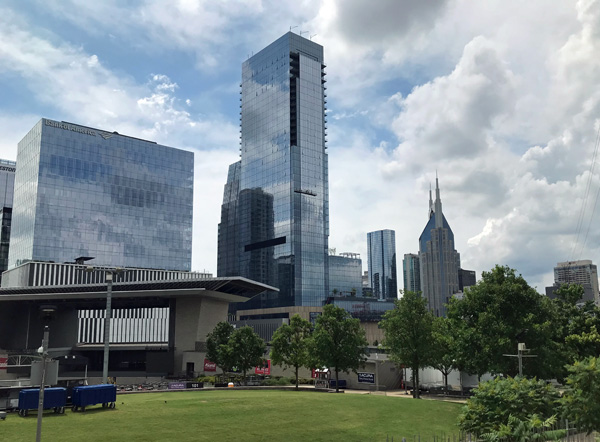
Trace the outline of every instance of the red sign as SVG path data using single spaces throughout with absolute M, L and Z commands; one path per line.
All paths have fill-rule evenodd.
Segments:
M 216 363 L 214 363 L 205 358 L 204 361 L 204 371 L 216 372 Z
M 0 356 L 0 370 L 4 370 L 7 369 L 8 363 L 8 356 L 5 354 L 1 355 Z
M 263 365 L 259 367 L 255 367 L 255 374 L 264 375 L 270 375 L 271 373 L 271 361 L 267 359 Z

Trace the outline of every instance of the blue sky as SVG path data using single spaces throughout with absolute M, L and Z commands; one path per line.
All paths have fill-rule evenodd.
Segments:
M 183 1 L 0 0 L 0 158 L 16 159 L 16 144 L 42 116 L 88 125 L 195 151 L 196 165 L 193 269 L 216 272 L 217 225 L 228 165 L 238 158 L 239 128 L 239 87 L 242 61 L 292 28 L 324 46 L 327 68 L 330 183 L 330 246 L 340 252 L 360 252 L 366 269 L 366 232 L 388 228 L 396 230 L 398 256 L 418 250 L 418 238 L 427 220 L 428 189 L 438 171 L 445 215 L 453 228 L 463 267 L 481 272 L 498 263 L 514 267 L 540 290 L 552 281 L 552 267 L 559 261 L 582 258 L 599 262 L 600 238 L 594 206 L 600 186 L 599 168 L 591 167 L 600 115 L 600 0 L 556 1 L 549 8 L 546 0 L 517 1 L 417 0 Z M 578 216 L 585 201 L 584 226 L 577 240 Z

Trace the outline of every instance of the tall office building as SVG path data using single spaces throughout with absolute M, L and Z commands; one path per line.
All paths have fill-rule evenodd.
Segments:
M 373 296 L 379 299 L 394 299 L 398 298 L 397 277 L 396 250 L 395 243 L 395 231 L 386 229 L 367 233 L 368 251 L 368 268 Z
M 175 270 L 190 270 L 193 205 L 193 153 L 161 145 L 156 143 L 80 125 L 42 118 L 18 145 L 13 217 L 9 256 L 9 268 L 31 261 L 73 262 L 77 257 L 94 257 L 93 264 L 100 265 Z
M 593 264 L 591 260 L 580 260 L 576 261 L 559 262 L 554 269 L 554 286 L 545 289 L 549 295 L 549 288 L 552 297 L 555 291 L 561 284 L 580 284 L 584 289 L 584 295 L 582 301 L 593 300 L 598 304 L 600 304 L 599 288 L 597 266 Z
M 460 268 L 458 273 L 459 283 L 459 291 L 463 292 L 466 287 L 470 287 L 476 285 L 476 272 L 473 270 L 468 270 Z
M 12 211 L 14 188 L 14 183 L 16 168 L 16 162 L 13 161 L 0 159 L 0 224 L 1 228 L 0 233 L 0 283 L 2 279 L 2 274 L 8 267 L 8 260 L 10 236 L 12 220 Z
M 445 306 L 453 295 L 459 291 L 459 280 L 460 256 L 454 245 L 454 235 L 442 211 L 442 205 L 438 180 L 436 176 L 436 199 L 433 203 L 431 189 L 429 193 L 429 220 L 419 239 L 419 256 L 422 294 L 428 302 L 429 309 L 437 316 L 446 316 L 446 310 Z
M 358 253 L 353 253 L 345 252 L 338 255 L 334 253 L 329 254 L 329 279 L 330 295 L 335 296 L 362 296 L 362 261 Z
M 404 254 L 403 265 L 404 291 L 421 292 L 420 277 L 420 269 L 419 258 L 417 254 Z
M 218 276 L 245 276 L 278 288 L 280 293 L 268 292 L 245 303 L 244 308 L 261 308 L 285 306 L 321 306 L 329 293 L 328 276 L 328 168 L 325 141 L 325 69 L 322 46 L 289 32 L 244 62 L 242 66 L 241 101 L 241 160 L 230 166 L 224 194 L 218 241 Z

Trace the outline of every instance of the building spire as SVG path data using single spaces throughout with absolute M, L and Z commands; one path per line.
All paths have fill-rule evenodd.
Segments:
M 443 221 L 442 204 L 440 195 L 439 182 L 437 174 L 437 169 L 436 172 L 436 198 L 434 208 L 436 221 L 435 219 L 435 228 L 439 228 L 443 227 Z
M 431 182 L 430 184 L 429 195 L 429 217 L 430 219 L 434 212 L 434 206 L 432 196 Z

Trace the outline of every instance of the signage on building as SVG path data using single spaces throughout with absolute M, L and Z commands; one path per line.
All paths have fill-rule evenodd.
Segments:
M 358 377 L 358 382 L 361 383 L 365 383 L 374 384 L 375 382 L 375 377 L 374 373 L 363 372 L 359 372 L 357 373 Z
M 12 172 L 16 172 L 16 168 L 14 167 L 4 166 L 0 166 L 0 170 L 5 171 Z
M 88 128 L 78 126 L 66 123 L 59 122 L 47 119 L 45 119 L 45 125 L 48 126 L 79 133 L 92 136 L 96 136 L 96 132 Z
M 216 372 L 216 363 L 212 362 L 205 358 L 204 361 L 204 371 Z
M 8 355 L 6 354 L 0 354 L 0 370 L 6 370 L 8 366 Z
M 186 389 L 186 383 L 184 382 L 170 382 L 168 385 L 168 389 L 171 390 L 175 390 Z
M 262 375 L 270 375 L 271 373 L 271 362 L 270 360 L 266 360 L 264 364 L 262 366 L 256 367 L 255 368 L 255 374 Z

